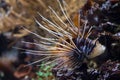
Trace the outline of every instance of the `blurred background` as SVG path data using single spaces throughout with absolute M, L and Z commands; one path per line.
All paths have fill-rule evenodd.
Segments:
M 40 22 L 42 22 L 42 20 L 38 14 L 39 13 L 43 15 L 46 18 L 50 20 L 53 19 L 58 19 L 54 17 L 53 17 L 51 11 L 48 6 L 50 6 L 54 9 L 57 14 L 59 14 L 61 19 L 67 24 L 66 19 L 62 13 L 59 7 L 57 0 L 0 0 L 0 80 L 55 80 L 55 77 L 61 78 L 57 80 L 65 80 L 66 76 L 60 76 L 63 72 L 60 74 L 53 76 L 51 70 L 54 65 L 45 66 L 43 62 L 38 63 L 30 66 L 26 66 L 26 65 L 35 61 L 43 58 L 43 56 L 38 56 L 32 55 L 31 51 L 28 50 L 39 50 L 39 49 L 35 44 L 31 44 L 32 43 L 38 43 L 40 39 L 37 38 L 33 35 L 29 33 L 31 31 L 43 36 L 44 37 L 48 36 L 46 37 L 52 36 L 40 28 L 38 30 L 38 26 L 35 22 L 35 18 L 36 19 Z M 114 80 L 112 79 L 119 80 L 120 78 L 120 14 L 120 1 L 118 0 L 65 0 L 68 6 L 66 9 L 75 26 L 78 26 L 78 14 L 80 14 L 81 21 L 84 25 L 84 20 L 88 20 L 88 24 L 87 25 L 88 27 L 93 26 L 94 28 L 92 32 L 92 37 L 91 35 L 90 39 L 93 39 L 101 33 L 99 40 L 100 44 L 104 45 L 106 48 L 105 53 L 94 59 L 96 63 L 94 67 L 94 62 L 90 63 L 90 67 L 84 65 L 77 71 L 81 73 L 78 75 L 76 70 L 74 70 L 75 74 L 70 73 L 72 74 L 70 75 L 77 75 L 79 80 L 81 75 L 82 75 L 82 79 L 81 80 Z M 24 42 L 28 42 L 31 43 L 29 44 Z M 72 77 L 73 76 L 69 76 L 69 78 Z M 36 66 L 36 65 L 40 65 L 41 66 Z M 72 80 L 74 79 L 70 79 L 68 80 Z M 61 3 L 62 0 L 60 0 Z M 82 30 L 81 26 L 80 27 Z M 28 31 L 25 30 L 27 29 Z M 82 70 L 81 72 L 79 71 Z

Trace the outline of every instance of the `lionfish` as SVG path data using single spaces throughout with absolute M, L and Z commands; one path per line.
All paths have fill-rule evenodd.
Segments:
M 82 21 L 82 25 L 81 23 L 80 14 L 78 16 L 78 26 L 75 26 L 74 22 L 73 22 L 68 13 L 66 9 L 68 7 L 67 3 L 63 0 L 57 0 L 60 9 L 62 14 L 63 14 L 66 21 L 63 21 L 61 18 L 53 8 L 49 6 L 49 8 L 52 13 L 51 15 L 55 18 L 50 20 L 46 18 L 39 13 L 38 14 L 42 20 L 40 23 L 36 18 L 35 21 L 38 25 L 40 29 L 42 29 L 47 32 L 53 36 L 45 37 L 44 37 L 40 35 L 25 28 L 25 30 L 34 35 L 38 38 L 39 38 L 39 43 L 34 43 L 22 41 L 24 42 L 22 43 L 33 44 L 39 47 L 39 50 L 27 50 L 28 52 L 32 52 L 27 54 L 30 54 L 44 56 L 46 56 L 45 57 L 41 59 L 36 61 L 29 64 L 27 65 L 32 65 L 37 63 L 39 62 L 46 61 L 45 65 L 48 65 L 54 63 L 58 66 L 55 66 L 59 68 L 66 66 L 69 68 L 73 68 L 77 65 L 81 65 L 83 63 L 92 59 L 101 54 L 105 51 L 105 46 L 101 45 L 98 40 L 100 36 L 99 34 L 95 39 L 91 39 L 88 37 L 92 36 L 91 33 L 92 35 L 93 26 L 89 27 L 88 25 L 87 27 L 88 21 L 86 20 Z

